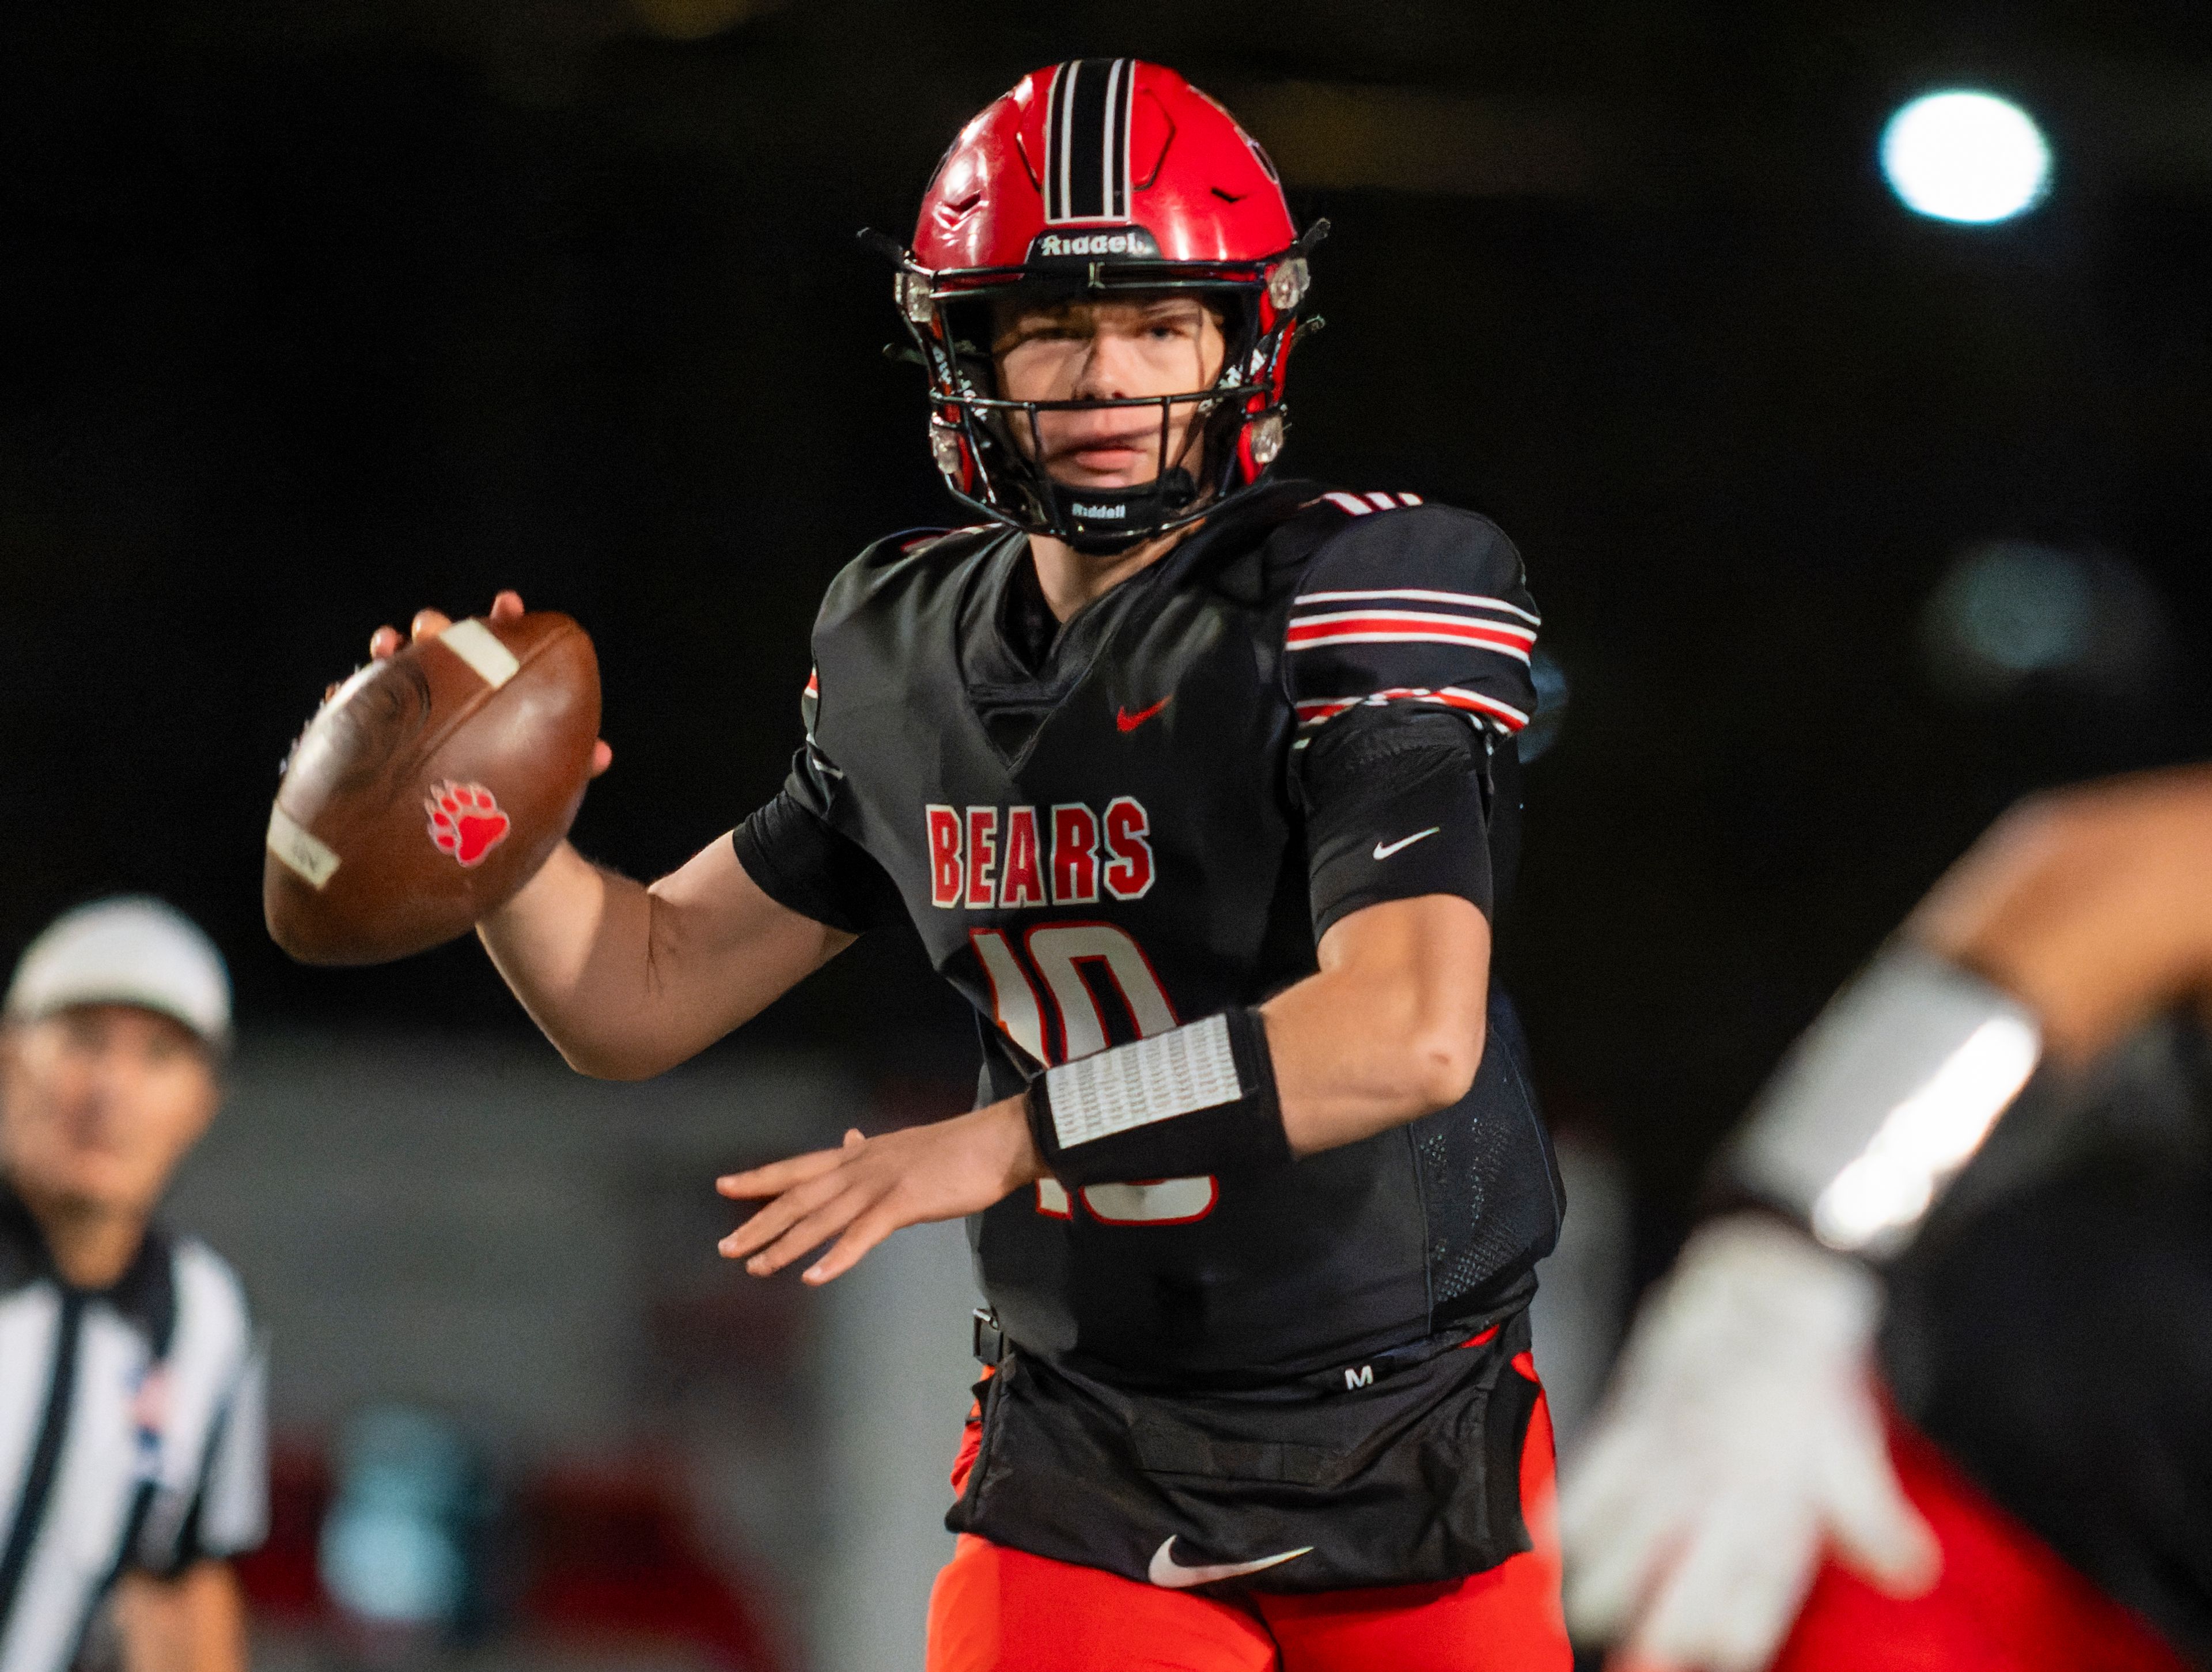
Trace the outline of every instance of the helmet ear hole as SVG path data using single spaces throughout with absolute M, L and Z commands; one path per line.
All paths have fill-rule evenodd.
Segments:
M 967 380 L 976 392 L 996 396 L 996 364 L 990 348 L 996 333 L 994 303 L 988 296 L 977 295 L 957 299 L 944 297 L 938 301 L 936 318 L 948 350 L 959 374 Z

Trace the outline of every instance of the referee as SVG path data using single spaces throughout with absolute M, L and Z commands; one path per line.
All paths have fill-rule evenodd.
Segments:
M 205 1130 L 220 1102 L 219 1066 L 230 1034 L 229 983 L 218 953 L 198 928 L 150 898 L 116 898 L 59 918 L 23 954 L 0 1012 L 0 1672 L 64 1672 L 78 1657 L 105 1599 L 131 1672 L 244 1672 L 245 1612 L 228 1557 L 259 1543 L 267 1517 L 263 1370 L 240 1284 L 228 1266 L 201 1243 L 166 1232 L 151 1217 L 175 1165 Z

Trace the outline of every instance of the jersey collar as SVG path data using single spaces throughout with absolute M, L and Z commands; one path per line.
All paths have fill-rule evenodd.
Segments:
M 173 1331 L 175 1308 L 171 1238 L 160 1225 L 149 1225 L 132 1260 L 115 1283 L 102 1290 L 86 1292 L 87 1298 L 103 1301 L 144 1332 L 156 1345 L 157 1355 Z M 10 1293 L 41 1279 L 67 1288 L 55 1267 L 38 1223 L 11 1184 L 0 1178 L 0 1294 Z
M 1224 550 L 1237 551 L 1267 534 L 1319 495 L 1317 483 L 1285 479 L 1234 503 L 1209 519 L 1160 559 L 1086 604 L 1064 624 L 1042 666 L 1032 669 L 1007 639 L 1005 625 L 1010 592 L 1022 565 L 1032 562 L 1026 534 L 1009 527 L 983 550 L 976 563 L 973 588 L 962 611 L 963 670 L 971 690 L 1003 691 L 1018 700 L 1053 702 L 1078 683 L 1133 601 L 1175 587 L 1200 564 Z

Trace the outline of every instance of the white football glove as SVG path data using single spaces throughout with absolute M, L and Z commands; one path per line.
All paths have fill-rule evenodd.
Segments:
M 1935 1537 L 1898 1485 L 1870 1383 L 1871 1344 L 1882 1300 L 1873 1274 L 1775 1220 L 1748 1213 L 1708 1225 L 1689 1241 L 1673 1273 L 1641 1309 L 1605 1404 L 1563 1480 L 1560 1507 L 1568 1622 L 1578 1640 L 1622 1643 L 1638 1663 L 1717 1672 L 1758 1672 L 1781 1647 L 1826 1550 L 1879 1586 L 1907 1596 L 1931 1584 L 1941 1563 Z

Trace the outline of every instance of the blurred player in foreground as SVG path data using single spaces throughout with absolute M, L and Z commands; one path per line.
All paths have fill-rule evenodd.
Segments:
M 266 1514 L 262 1369 L 239 1283 L 227 1265 L 201 1243 L 167 1233 L 151 1218 L 173 1169 L 206 1129 L 222 1099 L 218 1070 L 231 1031 L 228 982 L 218 953 L 193 924 L 153 900 L 125 897 L 88 906 L 58 919 L 22 956 L 0 1017 L 0 1672 L 60 1672 L 75 1663 L 110 1590 L 123 1658 L 130 1672 L 243 1672 L 244 1612 L 228 1558 L 259 1543 Z
M 826 1244 L 805 1276 L 828 1282 L 899 1226 L 967 1214 L 991 1314 L 977 1334 L 991 1376 L 956 1472 L 957 1550 L 933 1599 L 929 1664 L 939 1672 L 999 1668 L 1563 1669 L 1567 1659 L 1551 1528 L 1549 1432 L 1528 1347 L 1531 1267 L 1555 1240 L 1561 1201 L 1510 1015 L 1489 989 L 1491 917 L 1510 871 L 1518 807 L 1512 734 L 1528 717 L 1536 617 L 1513 545 L 1486 520 L 1394 492 L 1347 493 L 1271 476 L 1284 437 L 1283 371 L 1310 288 L 1307 256 L 1268 159 L 1216 103 L 1158 65 L 1090 58 L 1033 73 L 961 131 L 928 187 L 911 251 L 896 248 L 897 305 L 930 380 L 930 444 L 951 488 L 985 523 L 881 541 L 836 579 L 817 623 L 805 742 L 784 793 L 672 877 L 641 888 L 562 849 L 480 932 L 504 976 L 573 1064 L 614 1077 L 657 1073 L 739 1024 L 872 926 L 911 919 L 939 969 L 989 1023 L 979 1110 L 723 1179 L 725 1194 L 766 1204 L 723 1247 L 764 1276 Z
M 1626 1640 L 1615 1666 L 1814 1672 L 1956 1668 L 2040 1672 L 2162 1672 L 2212 1658 L 2212 769 L 2197 768 L 2112 781 L 2026 802 L 1983 838 L 1802 1041 L 1726 1156 L 1728 1192 L 1749 1207 L 1707 1224 L 1641 1313 L 1605 1412 L 1571 1471 L 1563 1498 L 1571 1620 L 1592 1640 Z

